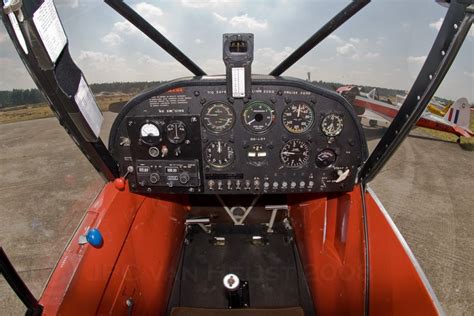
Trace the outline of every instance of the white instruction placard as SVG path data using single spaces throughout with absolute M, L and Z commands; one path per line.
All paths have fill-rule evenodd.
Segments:
M 82 114 L 86 120 L 88 124 L 94 133 L 96 137 L 99 137 L 102 124 L 104 119 L 102 113 L 97 105 L 94 97 L 88 85 L 83 76 L 81 78 L 78 88 L 77 92 L 74 98 Z
M 67 38 L 56 10 L 53 0 L 45 0 L 43 4 L 39 7 L 33 15 L 33 21 L 37 29 L 41 39 L 45 47 L 52 62 L 55 63 L 67 42 Z
M 245 97 L 245 68 L 241 67 L 234 67 L 236 68 L 232 68 L 232 96 L 235 98 L 241 98 Z
M 16 17 L 14 13 L 12 12 L 8 14 L 8 16 L 9 18 L 16 36 L 20 45 L 25 53 L 26 54 L 28 54 L 28 50 L 27 48 L 25 39 L 20 28 Z

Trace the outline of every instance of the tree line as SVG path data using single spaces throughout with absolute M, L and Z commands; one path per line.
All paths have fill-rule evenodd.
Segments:
M 45 100 L 41 92 L 37 89 L 15 89 L 10 91 L 0 91 L 0 108 L 7 107 L 35 104 L 45 102 Z M 147 89 L 158 85 L 165 82 L 156 81 L 154 82 L 123 82 L 101 83 L 95 83 L 90 85 L 91 89 L 94 94 L 104 93 L 112 93 L 135 94 Z M 394 97 L 398 94 L 404 95 L 402 94 L 406 93 L 402 90 L 377 87 L 379 94 L 385 97 Z M 321 81 L 313 81 L 312 83 L 334 91 L 345 84 L 330 82 L 326 82 L 319 80 Z M 368 92 L 376 87 L 357 85 L 361 87 L 363 92 Z

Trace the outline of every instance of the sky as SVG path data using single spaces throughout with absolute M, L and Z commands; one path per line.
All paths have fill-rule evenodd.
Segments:
M 129 4 L 209 74 L 223 74 L 225 70 L 222 60 L 222 34 L 232 32 L 250 32 L 255 34 L 255 56 L 252 71 L 256 73 L 268 73 L 286 57 L 349 2 L 337 0 L 326 1 L 292 0 L 184 0 L 136 1 L 126 0 Z M 407 90 L 414 81 L 430 49 L 447 9 L 430 0 L 374 0 L 360 12 L 283 74 L 306 79 L 309 71 L 313 80 L 370 85 Z M 174 60 L 104 3 L 98 0 L 55 0 L 56 5 L 68 38 L 70 52 L 90 83 L 121 81 L 150 81 L 167 80 L 192 75 L 189 71 Z M 463 96 L 474 102 L 474 27 L 470 32 L 455 62 L 436 94 L 442 97 L 453 99 Z M 2 24 L 0 22 L 0 90 L 9 90 L 15 88 L 32 88 L 34 85 L 16 52 Z

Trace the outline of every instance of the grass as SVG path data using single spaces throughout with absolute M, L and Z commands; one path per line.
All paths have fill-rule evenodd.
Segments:
M 53 113 L 47 104 L 48 103 L 38 103 L 40 104 L 18 106 L 14 107 L 6 108 L 0 110 L 0 124 L 31 120 L 50 117 L 54 117 Z M 129 100 L 133 95 L 115 95 L 113 96 L 97 96 L 96 101 L 99 106 L 103 112 L 108 111 L 111 104 L 118 102 L 125 102 Z

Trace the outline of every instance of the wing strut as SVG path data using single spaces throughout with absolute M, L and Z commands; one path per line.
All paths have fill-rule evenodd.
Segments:
M 136 27 L 143 33 L 157 44 L 195 75 L 200 77 L 207 74 L 162 34 L 122 0 L 105 0 L 103 1 L 111 7 L 128 21 Z
M 354 0 L 335 16 L 315 33 L 306 41 L 272 71 L 271 70 L 270 75 L 279 76 L 310 51 L 340 26 L 343 24 L 370 2 L 370 0 Z
M 397 115 L 380 141 L 362 168 L 358 178 L 363 182 L 368 182 L 372 180 L 382 168 L 415 125 L 448 71 L 461 47 L 468 33 L 473 22 L 474 6 L 471 0 L 458 0 L 451 2 L 443 23 L 435 41 L 420 72 Z

